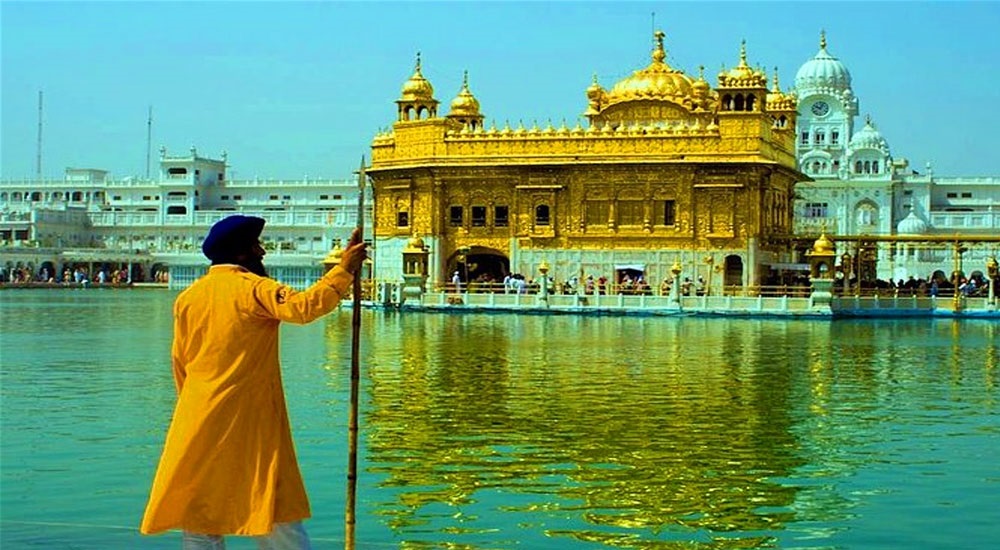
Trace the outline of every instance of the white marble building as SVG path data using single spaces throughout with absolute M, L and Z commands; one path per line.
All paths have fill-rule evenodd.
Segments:
M 929 165 L 921 172 L 914 170 L 905 158 L 894 158 L 887 142 L 869 115 L 858 128 L 859 100 L 853 92 L 851 75 L 845 64 L 828 52 L 825 35 L 821 35 L 819 52 L 800 67 L 796 75 L 794 90 L 799 102 L 797 125 L 797 154 L 801 171 L 814 179 L 796 185 L 794 226 L 796 235 L 817 235 L 824 231 L 833 236 L 995 236 L 1000 235 L 1000 177 L 938 177 Z M 885 279 L 927 278 L 935 271 L 952 272 L 952 246 L 940 243 L 895 243 L 881 243 L 878 253 L 878 278 Z M 998 243 L 971 244 L 964 257 L 965 271 L 984 270 L 986 257 L 998 255 Z
M 37 272 L 47 261 L 50 272 L 61 273 L 66 264 L 85 264 L 91 272 L 106 264 L 128 264 L 132 281 L 155 281 L 157 272 L 169 270 L 171 286 L 185 286 L 209 265 L 199 248 L 212 223 L 234 213 L 258 216 L 268 220 L 262 239 L 268 252 L 266 263 L 275 277 L 300 287 L 316 279 L 321 261 L 337 243 L 345 242 L 357 222 L 358 188 L 356 181 L 309 179 L 291 181 L 273 180 L 227 180 L 227 154 L 216 160 L 202 156 L 192 147 L 187 155 L 169 156 L 164 148 L 160 152 L 158 177 L 150 179 L 131 178 L 113 179 L 106 171 L 93 169 L 67 169 L 63 180 L 0 181 L 0 266 L 8 271 L 20 264 L 32 263 Z M 366 208 L 366 226 L 371 227 L 371 205 Z

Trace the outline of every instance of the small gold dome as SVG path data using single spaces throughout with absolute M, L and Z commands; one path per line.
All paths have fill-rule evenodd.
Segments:
M 779 81 L 777 68 L 775 66 L 772 87 L 766 97 L 767 105 L 769 111 L 794 111 L 796 108 L 797 100 L 793 94 L 787 94 L 781 91 Z
M 464 71 L 463 84 L 458 95 L 452 100 L 450 108 L 450 114 L 455 115 L 479 115 L 480 103 L 471 92 L 468 86 L 468 71 Z
M 586 94 L 588 99 L 595 100 L 599 99 L 604 90 L 600 85 L 597 78 L 596 72 L 593 76 L 593 80 L 591 85 L 586 89 Z
M 434 91 L 432 84 L 421 74 L 421 59 L 418 51 L 414 75 L 402 85 L 402 99 L 410 101 L 415 100 L 432 100 Z
M 828 238 L 824 232 L 815 242 L 811 251 L 813 255 L 830 255 L 835 254 L 835 244 Z
M 418 235 L 415 235 L 409 239 L 407 245 L 409 248 L 422 249 L 426 246 L 424 242 Z
M 652 53 L 652 63 L 644 69 L 635 71 L 632 75 L 615 84 L 607 94 L 607 105 L 629 100 L 644 99 L 665 99 L 674 102 L 678 102 L 693 95 L 694 88 L 692 79 L 679 70 L 673 69 L 664 61 L 666 56 L 663 44 L 664 32 L 656 31 L 655 36 L 657 44 Z

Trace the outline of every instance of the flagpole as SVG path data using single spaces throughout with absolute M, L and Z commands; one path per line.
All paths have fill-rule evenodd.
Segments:
M 361 321 L 361 301 L 363 264 L 353 279 L 352 339 L 351 358 L 350 389 L 350 405 L 348 423 L 348 450 L 347 491 L 345 513 L 345 550 L 355 550 L 355 544 L 357 469 L 358 413 L 358 401 L 360 372 L 359 357 Z M 363 241 L 364 218 L 365 160 L 363 155 L 358 173 L 358 203 L 357 224 L 358 236 Z

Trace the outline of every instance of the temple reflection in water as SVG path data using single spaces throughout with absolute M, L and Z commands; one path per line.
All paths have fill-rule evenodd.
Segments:
M 371 316 L 373 344 L 365 359 L 363 434 L 368 467 L 364 475 L 379 480 L 377 512 L 392 529 L 417 541 L 424 530 L 452 532 L 458 541 L 479 536 L 496 548 L 517 540 L 496 539 L 494 514 L 517 517 L 524 530 L 543 530 L 551 537 L 598 541 L 614 546 L 650 547 L 652 541 L 695 541 L 710 534 L 719 548 L 751 548 L 767 543 L 769 534 L 811 521 L 847 521 L 856 502 L 821 480 L 862 470 L 871 456 L 857 451 L 879 438 L 892 417 L 879 405 L 919 394 L 928 378 L 952 378 L 956 399 L 983 394 L 983 349 L 994 349 L 996 326 L 984 324 L 953 333 L 959 322 L 900 323 L 889 321 L 868 324 L 763 320 L 673 319 L 425 315 Z M 936 337 L 956 341 L 952 358 L 929 364 L 920 350 L 891 344 L 924 340 L 929 326 Z M 996 351 L 985 363 L 988 386 L 996 385 Z M 847 425 L 843 419 L 870 409 Z

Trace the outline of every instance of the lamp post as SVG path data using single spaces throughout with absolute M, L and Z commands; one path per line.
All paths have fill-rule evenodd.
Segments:
M 471 247 L 467 246 L 463 246 L 457 249 L 463 262 L 464 277 L 464 281 L 466 285 L 466 292 L 468 292 L 470 284 L 469 278 L 468 257 L 469 252 L 471 251 Z
M 541 274 L 541 282 L 539 299 L 542 304 L 547 307 L 548 303 L 547 274 L 550 268 L 549 264 L 544 259 L 537 268 Z
M 704 292 L 706 296 L 711 294 L 712 283 L 712 279 L 714 259 L 713 255 L 708 255 L 703 258 L 704 263 L 708 266 L 708 270 L 706 287 Z
M 953 311 L 960 312 L 962 305 L 962 297 L 959 288 L 962 275 L 962 254 L 968 249 L 959 242 L 955 241 L 953 249 L 954 261 L 953 284 Z
M 680 285 L 679 276 L 682 270 L 682 267 L 679 261 L 675 259 L 670 271 L 673 276 L 673 283 L 670 290 L 670 302 L 679 305 Z
M 845 252 L 841 257 L 841 267 L 843 275 L 843 293 L 845 297 L 849 294 L 850 286 L 851 265 L 852 258 L 850 254 Z
M 988 303 L 995 306 L 996 294 L 996 286 L 998 282 L 998 275 L 1000 275 L 1000 269 L 998 269 L 998 263 L 996 257 L 991 257 L 987 259 L 986 265 L 988 278 Z

